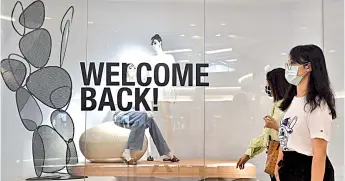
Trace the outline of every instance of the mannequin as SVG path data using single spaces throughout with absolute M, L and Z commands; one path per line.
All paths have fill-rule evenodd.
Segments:
M 159 87 L 158 100 L 158 105 L 160 110 L 162 110 L 165 122 L 165 126 L 167 134 L 167 140 L 170 146 L 173 142 L 172 137 L 172 131 L 173 133 L 172 126 L 171 103 L 172 103 L 176 100 L 176 96 L 175 91 L 173 88 L 171 81 L 169 81 L 168 85 L 164 87 Z M 157 55 L 153 56 L 151 62 L 152 66 L 159 63 L 164 63 L 168 65 L 169 66 L 170 74 L 170 78 L 172 75 L 172 64 L 176 62 L 173 56 L 164 52 L 162 46 L 162 39 L 159 34 L 155 34 L 151 39 L 151 45 L 156 54 Z M 160 80 L 162 81 L 165 76 L 165 71 L 161 68 L 160 67 L 159 74 Z
M 132 82 L 136 82 L 136 66 L 135 68 L 134 64 L 128 64 L 127 71 L 127 81 Z M 148 131 L 146 128 L 146 131 L 145 131 L 148 142 L 147 153 L 147 161 L 154 161 L 154 158 L 152 157 L 151 146 L 151 137 L 149 133 L 148 135 Z M 152 112 L 148 112 L 146 113 L 152 117 L 154 117 L 153 116 Z M 131 158 L 133 154 L 134 154 L 135 150 L 133 150 L 131 154 Z M 152 110 L 152 104 L 149 104 L 149 105 Z M 144 74 L 147 72 L 142 73 Z
M 156 146 L 160 156 L 167 156 L 168 158 L 162 161 L 178 162 L 180 160 L 173 155 L 169 148 L 160 131 L 157 125 L 154 120 L 152 112 L 148 112 L 144 110 L 141 104 L 140 110 L 136 111 L 132 109 L 128 111 L 116 111 L 113 118 L 116 125 L 127 128 L 131 130 L 128 141 L 126 149 L 129 149 L 131 157 L 130 159 L 126 159 L 128 164 L 135 165 L 138 158 L 134 157 L 136 156 L 138 151 L 142 150 L 142 144 L 144 137 L 146 128 L 148 128 L 153 141 Z M 128 64 L 127 71 L 127 81 L 135 82 L 136 74 L 135 76 L 136 68 L 133 64 Z M 135 96 L 127 96 L 123 95 L 123 100 L 134 102 Z M 149 149 L 149 157 L 150 153 L 151 149 Z M 124 101 L 123 104 L 127 104 Z

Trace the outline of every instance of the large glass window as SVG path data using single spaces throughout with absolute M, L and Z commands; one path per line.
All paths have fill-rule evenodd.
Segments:
M 1 130 L 1 180 L 23 180 L 34 177 L 65 178 L 71 173 L 90 176 L 86 180 L 116 180 L 138 180 L 167 178 L 189 180 L 205 179 L 212 171 L 202 171 L 206 168 L 211 170 L 217 165 L 217 172 L 234 173 L 233 179 L 249 177 L 240 175 L 251 169 L 256 180 L 269 180 L 269 176 L 264 172 L 266 159 L 265 151 L 249 160 L 246 170 L 242 172 L 234 168 L 238 159 L 246 153 L 251 141 L 263 134 L 264 116 L 270 114 L 274 100 L 265 94 L 266 72 L 279 67 L 284 68 L 290 49 L 298 44 L 316 44 L 323 49 L 332 86 L 335 93 L 338 117 L 332 124 L 332 141 L 329 147 L 329 156 L 336 170 L 336 180 L 344 179 L 343 167 L 344 163 L 344 41 L 344 2 L 333 0 L 264 0 L 260 1 L 226 0 L 148 0 L 27 1 L 3 0 L 1 6 Z M 196 77 L 191 77 L 192 85 L 165 86 L 158 89 L 158 101 L 154 101 L 151 90 L 147 97 L 150 108 L 158 107 L 158 111 L 119 112 L 117 92 L 122 88 L 136 89 L 153 88 L 140 86 L 107 85 L 107 73 L 118 71 L 120 76 L 125 71 L 126 80 L 137 81 L 136 72 L 142 62 L 153 66 L 159 63 L 178 63 L 183 71 L 190 65 L 205 63 L 210 66 L 202 70 L 209 74 L 203 81 L 210 83 L 208 87 L 196 86 Z M 104 65 L 102 78 L 97 86 L 93 75 L 89 85 L 85 85 L 85 78 L 82 74 L 84 67 L 87 72 L 94 65 L 96 72 Z M 135 135 L 134 143 L 143 142 L 139 151 L 132 153 L 126 150 L 132 127 L 145 132 Z M 83 96 L 89 96 L 94 89 L 96 105 L 93 110 L 83 111 Z M 112 92 L 116 110 L 110 106 L 100 107 L 101 101 L 110 101 L 109 95 L 103 97 L 108 89 Z M 128 166 L 120 162 L 134 155 L 138 160 L 138 166 Z M 179 158 L 181 163 L 161 162 L 165 154 Z M 121 96 L 123 105 L 134 100 L 135 96 Z M 133 117 L 143 117 L 147 122 L 135 122 Z M 126 124 L 116 122 L 122 113 L 126 115 L 122 117 Z M 124 81 L 118 76 L 113 76 L 112 81 Z M 122 69 L 122 63 L 126 63 L 127 68 Z M 146 124 L 143 128 L 135 124 Z M 111 63 L 114 67 L 106 70 Z M 91 101 L 87 101 L 87 106 L 91 106 Z M 146 162 L 152 159 L 159 162 Z M 87 95 L 82 94 L 88 88 Z M 140 167 L 144 162 L 147 167 Z M 187 170 L 197 165 L 194 170 Z M 157 169 L 145 170 L 150 167 Z

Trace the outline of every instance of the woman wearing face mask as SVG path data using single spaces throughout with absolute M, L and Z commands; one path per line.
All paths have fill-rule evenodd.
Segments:
M 289 85 L 285 78 L 285 70 L 282 68 L 276 68 L 267 73 L 266 78 L 266 82 L 265 91 L 268 96 L 273 98 L 274 104 L 271 113 L 264 118 L 266 124 L 262 135 L 252 140 L 249 147 L 244 156 L 239 159 L 237 163 L 237 168 L 243 169 L 246 162 L 250 159 L 266 150 L 269 139 L 273 140 L 278 141 L 278 123 L 283 115 L 283 112 L 278 108 L 280 104 Z M 271 180 L 275 180 L 274 176 L 271 176 Z
M 333 93 L 330 87 L 330 82 L 327 71 L 324 55 L 321 49 L 314 45 L 304 45 L 294 47 L 290 52 L 289 60 L 286 66 L 286 71 L 285 76 L 287 80 L 291 85 L 280 107 L 284 111 L 286 112 L 280 124 L 279 131 L 280 150 L 276 167 L 275 172 L 278 181 L 334 181 L 334 171 L 331 163 L 327 156 L 327 145 L 330 140 L 332 120 L 336 118 L 335 101 Z

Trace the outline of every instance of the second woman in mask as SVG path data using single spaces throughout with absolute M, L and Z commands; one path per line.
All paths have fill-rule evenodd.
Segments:
M 265 127 L 262 134 L 250 142 L 250 145 L 245 154 L 238 160 L 237 165 L 238 168 L 243 169 L 246 162 L 267 149 L 268 143 L 269 140 L 278 141 L 278 132 L 277 134 L 279 122 L 284 113 L 279 109 L 280 103 L 281 103 L 285 93 L 288 89 L 289 85 L 285 78 L 285 70 L 282 68 L 276 68 L 267 73 L 266 78 L 266 82 L 265 91 L 268 96 L 273 98 L 274 104 L 272 110 L 270 114 L 264 117 L 265 123 Z M 275 181 L 274 176 L 271 176 L 271 181 Z

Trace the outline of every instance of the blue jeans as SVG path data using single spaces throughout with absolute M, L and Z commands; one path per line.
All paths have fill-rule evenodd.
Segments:
M 161 133 L 159 128 L 153 119 L 147 115 L 147 112 L 143 111 L 128 111 L 126 112 L 120 112 L 116 114 L 114 114 L 114 120 L 115 124 L 121 127 L 124 127 L 131 130 L 128 140 L 127 146 L 126 149 L 133 150 L 142 150 L 143 142 L 144 141 L 145 129 L 148 128 L 153 141 L 156 146 L 157 150 L 160 155 L 160 156 L 167 155 L 170 151 L 170 150 L 166 142 Z

